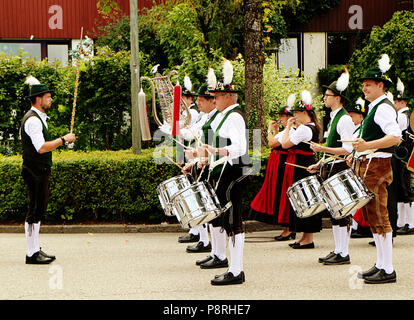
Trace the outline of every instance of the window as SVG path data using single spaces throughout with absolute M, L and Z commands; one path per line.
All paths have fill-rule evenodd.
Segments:
M 52 62 L 56 60 L 61 61 L 61 62 L 63 66 L 67 66 L 68 64 L 68 45 L 66 44 L 48 44 L 47 47 L 47 56 L 49 61 Z
M 18 55 L 19 51 L 24 52 L 25 52 L 37 60 L 41 60 L 41 44 L 39 43 L 14 43 L 0 42 L 0 52 L 4 52 L 11 55 Z

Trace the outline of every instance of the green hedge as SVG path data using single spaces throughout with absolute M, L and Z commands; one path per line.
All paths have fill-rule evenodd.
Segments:
M 161 208 L 155 188 L 162 182 L 172 177 L 181 174 L 176 166 L 167 164 L 156 164 L 152 156 L 153 149 L 143 150 L 142 155 L 134 155 L 131 150 L 121 151 L 97 151 L 88 153 L 76 151 L 58 151 L 54 153 L 52 173 L 51 193 L 47 212 L 44 221 L 51 223 L 107 222 L 124 223 L 159 223 L 163 221 L 176 222 L 176 218 L 167 218 Z M 21 156 L 0 156 L 0 221 L 15 222 L 24 221 L 28 203 L 26 187 L 20 174 L 21 166 Z M 251 202 L 263 183 L 266 164 L 269 151 L 265 149 L 262 156 L 261 171 L 258 175 L 248 177 L 248 186 L 245 191 L 243 203 L 243 214 L 247 216 Z

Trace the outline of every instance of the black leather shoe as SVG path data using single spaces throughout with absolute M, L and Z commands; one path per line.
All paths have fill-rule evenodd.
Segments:
M 380 271 L 371 276 L 368 276 L 364 278 L 364 282 L 370 284 L 390 283 L 392 283 L 396 282 L 396 272 L 394 271 L 390 274 L 388 274 L 384 271 L 386 270 L 381 269 Z
M 358 272 L 357 277 L 360 279 L 364 279 L 369 276 L 371 276 L 375 274 L 381 270 L 379 269 L 374 265 L 373 267 L 366 271 L 361 273 L 362 272 Z
M 210 255 L 205 258 L 201 260 L 197 260 L 196 262 L 196 266 L 197 264 L 198 266 L 209 261 L 213 259 L 214 258 Z
M 26 259 L 25 263 L 28 264 L 49 264 L 54 261 L 53 259 L 45 257 L 39 253 L 41 252 L 39 251 L 35 253 L 30 257 L 29 258 L 26 254 Z
M 397 230 L 397 235 L 406 235 L 409 229 L 409 228 L 408 224 L 405 224 L 405 225 Z
M 326 260 L 331 258 L 336 255 L 333 250 L 332 252 L 330 252 L 327 256 L 319 258 L 318 261 L 319 263 L 323 263 Z
M 294 249 L 310 249 L 315 247 L 313 242 L 305 245 L 299 245 L 301 244 L 291 247 Z
M 296 233 L 292 232 L 287 236 L 284 236 L 280 235 L 273 238 L 277 241 L 286 241 L 291 239 L 295 239 L 296 237 Z
M 187 234 L 179 237 L 178 240 L 179 243 L 183 243 L 198 242 L 199 240 L 199 235 L 194 235 L 189 233 Z
M 187 246 L 186 251 L 190 253 L 208 252 L 212 251 L 211 250 L 211 246 L 210 242 L 207 246 L 204 246 L 204 243 L 201 241 L 194 245 L 191 245 Z
M 301 244 L 297 242 L 293 242 L 295 243 L 290 243 L 289 246 L 293 248 L 293 247 L 298 246 Z
M 49 258 L 53 260 L 54 260 L 57 258 L 53 255 L 49 255 L 42 251 L 40 246 L 40 249 L 39 254 L 47 258 Z
M 407 234 L 414 234 L 414 228 L 408 228 L 406 235 Z
M 242 270 L 238 276 L 234 276 L 231 272 L 228 272 L 218 277 L 211 280 L 211 284 L 214 285 L 223 285 L 242 284 L 245 280 L 245 276 L 243 271 Z
M 205 263 L 200 264 L 200 268 L 204 269 L 208 269 L 219 268 L 228 267 L 228 259 L 226 258 L 223 260 L 221 260 L 216 256 L 213 257 L 215 258 Z
M 335 254 L 334 256 L 328 259 L 327 259 L 323 262 L 325 266 L 326 265 L 337 265 L 346 264 L 350 264 L 350 259 L 349 255 L 343 257 L 339 254 Z

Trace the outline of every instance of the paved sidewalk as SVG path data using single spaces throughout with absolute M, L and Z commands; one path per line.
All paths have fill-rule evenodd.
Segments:
M 57 260 L 49 265 L 25 265 L 24 258 L 26 248 L 24 235 L 20 233 L 0 233 L 1 256 L 0 261 L 0 299 L 23 300 L 43 299 L 48 300 L 204 300 L 393 300 L 397 299 L 408 300 L 414 299 L 414 273 L 413 236 L 398 236 L 394 242 L 393 258 L 398 280 L 396 284 L 370 285 L 361 283 L 356 277 L 356 272 L 370 268 L 376 260 L 376 249 L 368 244 L 369 239 L 351 239 L 350 244 L 351 265 L 327 266 L 318 263 L 317 259 L 331 251 L 333 243 L 331 229 L 325 229 L 315 235 L 315 249 L 301 250 L 290 249 L 287 242 L 277 242 L 272 239 L 281 232 L 279 230 L 247 232 L 244 255 L 244 267 L 246 282 L 242 285 L 218 287 L 210 286 L 210 279 L 226 269 L 204 270 L 195 265 L 195 261 L 205 257 L 206 253 L 185 253 L 186 244 L 178 243 L 177 238 L 185 232 L 168 232 L 146 233 L 139 232 L 107 233 L 41 233 L 40 240 L 43 251 L 57 256 Z

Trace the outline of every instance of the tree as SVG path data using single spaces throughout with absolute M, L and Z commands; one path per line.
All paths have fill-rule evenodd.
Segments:
M 395 12 L 393 16 L 383 27 L 373 27 L 368 41 L 365 47 L 359 50 L 355 50 L 349 62 L 350 82 L 348 93 L 351 101 L 356 101 L 357 98 L 362 95 L 360 78 L 364 75 L 367 70 L 378 66 L 378 61 L 383 53 L 389 55 L 392 66 L 388 73 L 394 84 L 394 91 L 398 76 L 404 84 L 407 95 L 413 95 L 411 90 L 414 86 L 414 12 L 410 11 Z M 412 106 L 414 102 L 413 97 L 408 104 Z
M 263 128 L 264 122 L 264 115 L 263 78 L 263 67 L 265 59 L 264 55 L 262 35 L 262 0 L 247 0 L 245 8 L 245 23 L 244 21 L 245 34 L 245 99 L 247 115 L 249 122 L 249 128 Z M 266 143 L 266 138 L 264 132 L 262 132 L 262 143 Z

